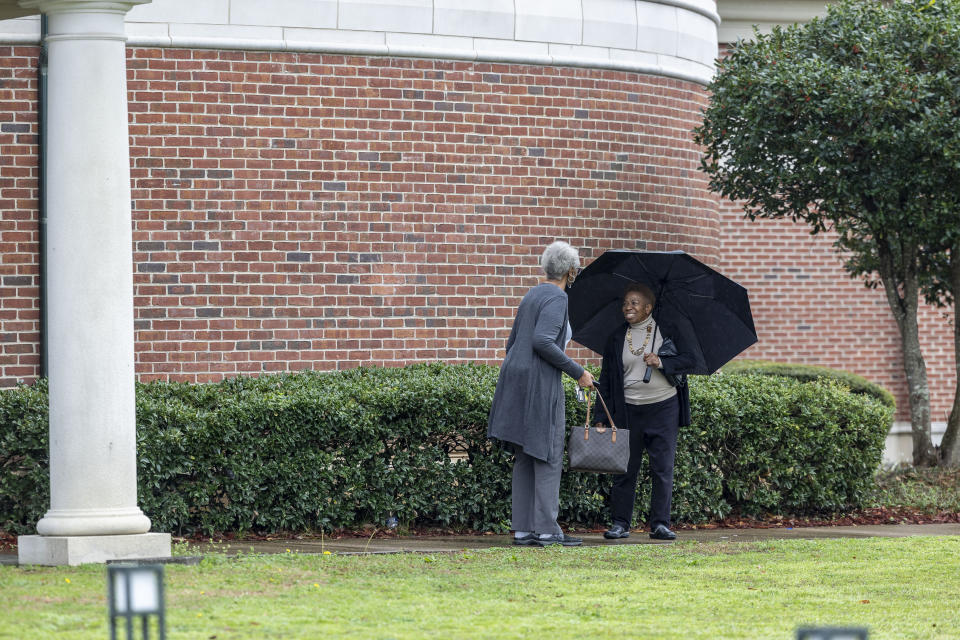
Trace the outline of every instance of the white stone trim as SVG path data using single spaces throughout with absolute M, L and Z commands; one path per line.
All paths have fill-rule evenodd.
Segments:
M 832 0 L 717 0 L 718 11 L 723 21 L 736 20 L 767 21 L 781 23 L 790 23 L 804 21 L 823 13 Z
M 20 0 L 18 4 L 25 9 L 31 9 L 47 13 L 67 12 L 74 13 L 93 13 L 97 14 L 110 13 L 127 13 L 133 6 L 150 2 L 153 0 Z
M 249 51 L 316 52 L 355 55 L 408 57 L 608 69 L 664 76 L 705 85 L 713 78 L 717 27 L 720 17 L 714 0 L 498 0 L 485 4 L 463 0 L 283 0 L 268 19 L 247 0 L 204 0 L 194 5 L 190 0 L 154 0 L 127 15 L 128 45 L 140 47 L 219 49 Z M 24 18 L 0 23 L 0 43 L 37 44 L 39 37 L 38 18 Z M 381 18 L 374 19 L 370 9 L 379 3 L 402 16 L 404 7 L 417 12 L 387 26 Z M 76 6 L 79 0 L 24 0 Z M 614 35 L 604 21 L 624 24 Z M 92 4 L 119 5 L 123 2 L 91 0 Z M 432 22 L 419 15 L 426 12 L 433 16 Z
M 912 429 L 909 421 L 895 421 L 886 437 L 883 458 L 883 465 L 912 464 Z M 934 445 L 939 445 L 946 430 L 946 422 L 931 422 L 931 439 Z
M 185 24 L 176 23 L 168 25 L 168 33 L 171 38 L 208 39 L 215 41 L 226 41 L 235 40 L 247 42 L 264 40 L 268 41 L 285 39 L 283 27 L 271 26 L 241 25 L 219 25 Z
M 773 27 L 807 22 L 814 17 L 823 15 L 830 0 L 717 0 L 718 11 L 722 21 L 719 26 L 718 37 L 720 43 L 733 43 L 740 39 L 750 39 L 753 35 L 753 26 L 757 26 L 761 33 L 769 33 Z
M 357 56 L 387 56 L 553 66 L 605 69 L 661 76 L 706 85 L 712 77 L 714 68 L 694 62 L 643 51 L 595 48 L 600 52 L 605 52 L 609 57 L 584 58 L 549 54 L 549 45 L 529 42 L 502 41 L 503 46 L 493 46 L 489 40 L 477 39 L 474 49 L 451 49 L 405 46 L 370 43 L 352 44 L 345 42 L 314 42 L 299 40 L 265 40 L 230 38 L 206 38 L 149 34 L 137 35 L 132 34 L 127 37 L 127 46 L 144 47 L 323 53 Z M 0 44 L 17 45 L 39 45 L 39 36 L 27 33 L 0 34 Z M 382 33 L 371 35 L 375 37 L 384 37 Z
M 653 0 L 660 4 L 669 5 L 703 15 L 711 20 L 719 26 L 722 22 L 722 17 L 718 10 L 713 8 L 714 2 L 707 0 L 698 2 L 695 0 Z
M 409 45 L 328 43 L 291 40 L 263 40 L 228 38 L 132 36 L 128 36 L 128 45 L 138 47 L 184 48 L 267 51 L 302 52 L 462 60 L 469 61 L 580 67 L 617 70 L 664 76 L 705 85 L 711 80 L 714 71 L 713 67 L 671 56 L 657 56 L 659 63 L 651 64 L 645 61 L 651 55 L 647 52 L 596 48 L 597 52 L 607 53 L 606 57 L 584 58 L 550 54 L 547 44 L 509 41 L 503 42 L 511 47 L 485 49 L 479 46 L 469 49 L 413 46 Z M 542 54 L 522 52 L 515 45 L 524 45 L 543 50 Z M 638 61 L 623 59 L 619 56 L 637 56 Z
M 103 33 L 86 33 L 82 34 L 73 34 L 47 35 L 47 42 L 55 42 L 69 40 L 95 40 L 99 41 L 110 40 L 118 40 L 126 43 L 127 37 L 122 35 Z
M 899 434 L 912 434 L 912 427 L 910 421 L 895 421 L 888 434 L 894 435 Z M 945 422 L 931 422 L 931 434 L 934 436 L 942 436 L 946 429 L 947 423 Z
M 39 36 L 37 35 L 26 33 L 12 33 L 10 34 L 3 34 L 0 38 L 0 44 L 15 45 L 31 45 L 35 46 L 39 45 Z

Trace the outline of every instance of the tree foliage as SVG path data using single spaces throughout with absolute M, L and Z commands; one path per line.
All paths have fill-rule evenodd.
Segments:
M 812 234 L 832 230 L 850 275 L 864 277 L 868 286 L 882 285 L 903 339 L 904 360 L 910 391 L 916 463 L 930 463 L 933 452 L 929 439 L 929 395 L 915 316 L 920 294 L 950 302 L 942 258 L 960 234 L 960 50 L 960 0 L 931 0 L 927 2 L 842 0 L 828 8 L 827 14 L 806 24 L 780 28 L 734 45 L 728 56 L 718 63 L 718 72 L 710 87 L 713 98 L 695 138 L 705 149 L 703 168 L 716 192 L 743 203 L 747 217 L 788 218 L 809 224 Z
M 942 230 L 943 211 L 956 220 L 960 168 L 960 1 L 941 0 L 923 5 L 898 1 L 888 9 L 874 2 L 845 1 L 831 7 L 827 15 L 803 25 L 774 29 L 772 33 L 735 45 L 729 56 L 721 61 L 711 89 L 713 98 L 696 138 L 707 149 L 703 164 L 716 190 L 732 199 L 743 200 L 750 216 L 785 217 L 810 224 L 815 232 L 836 229 L 839 247 L 851 251 L 850 271 L 870 275 L 877 265 L 868 259 L 881 241 L 896 249 L 900 242 L 919 241 Z

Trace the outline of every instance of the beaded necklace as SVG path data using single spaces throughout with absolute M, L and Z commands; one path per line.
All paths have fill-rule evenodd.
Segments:
M 633 346 L 632 333 L 632 327 L 629 327 L 626 335 L 628 348 L 631 354 L 635 356 L 642 356 L 650 340 L 654 325 L 652 319 L 646 328 L 644 341 L 640 348 L 635 350 Z

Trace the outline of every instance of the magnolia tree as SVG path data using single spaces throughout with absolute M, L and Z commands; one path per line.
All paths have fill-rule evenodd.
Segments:
M 814 234 L 831 230 L 848 272 L 873 287 L 882 286 L 900 333 L 909 394 L 915 465 L 936 465 L 939 456 L 931 440 L 929 389 L 917 322 L 918 302 L 923 295 L 949 305 L 960 291 L 960 277 L 950 270 L 960 263 L 960 36 L 960 0 L 899 1 L 889 2 L 843 0 L 827 8 L 827 14 L 806 24 L 756 34 L 751 42 L 738 42 L 721 62 L 710 88 L 712 99 L 695 137 L 705 150 L 703 166 L 716 192 L 743 203 L 748 218 L 786 218 L 807 223 Z M 955 447 L 957 424 L 952 420 L 954 433 L 948 433 L 944 443 Z

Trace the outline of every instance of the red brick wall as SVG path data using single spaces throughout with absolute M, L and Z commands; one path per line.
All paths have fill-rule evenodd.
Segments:
M 712 263 L 718 258 L 717 203 L 707 191 L 690 134 L 706 96 L 696 84 L 624 72 L 516 65 L 302 54 L 130 49 L 128 63 L 133 194 L 137 370 L 141 379 L 212 380 L 235 374 L 379 364 L 394 365 L 420 360 L 499 361 L 518 298 L 538 280 L 538 256 L 549 241 L 563 237 L 579 247 L 586 262 L 607 248 L 684 248 Z M 0 336 L 36 357 L 36 322 L 14 334 L 5 317 Z M 2 223 L 36 225 L 34 201 L 5 206 Z M 3 364 L 0 385 L 35 375 L 35 370 Z M 23 236 L 21 257 L 36 269 L 35 243 Z M 30 76 L 34 61 L 23 58 L 12 73 Z M 15 116 L 32 123 L 26 102 Z M 11 242 L 16 229 L 3 228 L 2 242 Z M 10 314 L 15 306 L 4 297 L 0 311 Z M 23 297 L 35 316 L 35 293 Z M 4 178 L 12 155 L 0 158 Z
M 898 330 L 882 290 L 868 290 L 862 282 L 848 277 L 828 235 L 811 236 L 805 225 L 782 220 L 745 221 L 740 208 L 724 201 L 720 210 L 722 245 L 719 269 L 748 288 L 759 342 L 744 353 L 743 358 L 764 359 L 834 367 L 859 374 L 891 390 L 898 399 L 899 419 L 908 420 L 908 396 Z M 953 312 L 923 306 L 920 315 L 920 329 L 930 384 L 933 421 L 945 422 L 950 412 L 955 384 L 952 329 Z
M 529 66 L 295 54 L 133 49 L 128 52 L 135 236 L 137 369 L 141 379 L 211 380 L 240 373 L 381 364 L 439 359 L 497 362 L 518 299 L 537 279 L 537 257 L 546 242 L 562 237 L 581 247 L 586 263 L 606 248 L 685 248 L 749 287 L 760 341 L 743 356 L 848 368 L 888 387 L 907 405 L 897 331 L 881 294 L 846 278 L 827 238 L 811 238 L 804 227 L 786 222 L 747 223 L 731 204 L 718 209 L 699 173 L 689 134 L 706 95 L 694 84 L 622 72 Z M 35 47 L 0 47 L 0 387 L 36 377 L 38 364 Z M 952 337 L 942 312 L 925 308 L 922 328 L 933 396 L 933 420 L 946 420 L 953 393 Z
M 0 387 L 12 385 L 18 379 L 32 380 L 37 374 L 39 363 L 38 217 L 36 196 L 38 176 L 36 134 L 37 130 L 37 61 L 39 47 L 13 47 L 0 45 Z

